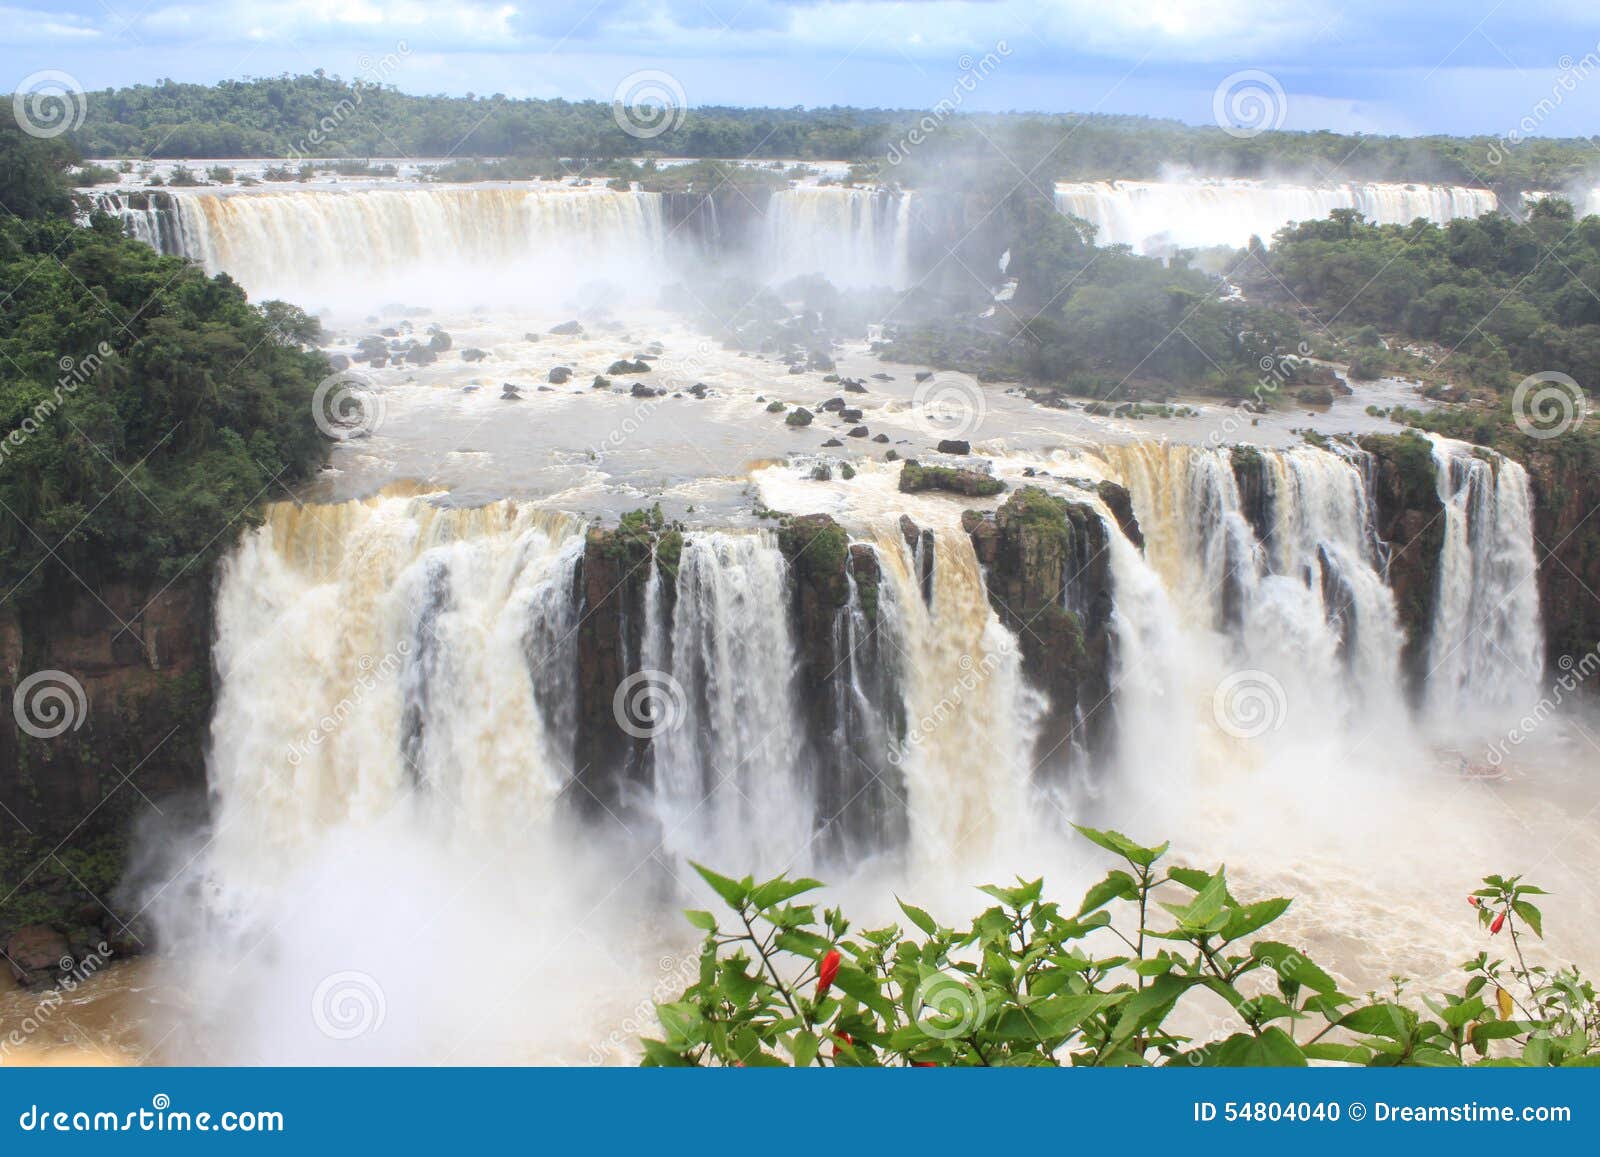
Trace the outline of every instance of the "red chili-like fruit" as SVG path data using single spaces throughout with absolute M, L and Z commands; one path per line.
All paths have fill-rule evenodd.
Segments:
M 841 961 L 841 954 L 836 950 L 829 950 L 822 959 L 819 966 L 816 997 L 819 1001 L 825 996 L 835 980 Z
M 1468 896 L 1468 902 L 1470 906 L 1477 907 L 1480 905 L 1480 901 L 1478 897 L 1474 896 Z
M 1506 912 L 1502 911 L 1493 921 L 1490 926 L 1490 930 L 1491 934 L 1496 934 L 1501 930 L 1506 918 Z

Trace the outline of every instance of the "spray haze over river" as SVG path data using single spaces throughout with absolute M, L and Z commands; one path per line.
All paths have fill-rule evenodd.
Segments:
M 971 454 L 1014 490 L 1029 484 L 1090 509 L 1102 548 L 1063 582 L 1065 608 L 1103 625 L 1109 667 L 1090 742 L 1052 743 L 1052 702 L 1024 673 L 1018 634 L 997 615 L 965 513 L 1006 501 L 899 490 L 900 457 L 963 464 L 936 451 L 922 368 L 879 361 L 868 332 L 838 338 L 830 371 L 724 347 L 685 317 L 713 258 L 743 262 L 773 284 L 816 273 L 842 286 L 914 291 L 915 193 L 807 183 L 779 192 L 738 243 L 651 193 L 570 183 L 444 187 L 396 181 L 111 200 L 138 237 L 322 315 L 335 354 L 389 329 L 386 346 L 450 335 L 436 359 L 352 365 L 363 407 L 320 479 L 269 509 L 224 562 L 216 591 L 210 822 L 160 836 L 149 901 L 164 951 L 118 984 L 119 1016 L 95 1046 L 161 1061 L 304 1063 L 627 1063 L 650 1006 L 692 982 L 696 946 L 677 909 L 705 903 L 688 859 L 734 874 L 792 871 L 825 878 L 865 926 L 892 919 L 895 893 L 953 919 L 980 907 L 972 884 L 1040 874 L 1067 900 L 1100 874 L 1068 823 L 1111 825 L 1202 864 L 1227 862 L 1240 895 L 1295 895 L 1285 929 L 1359 991 L 1402 971 L 1433 982 L 1477 950 L 1460 899 L 1485 871 L 1526 872 L 1578 912 L 1600 850 L 1572 824 L 1600 801 L 1586 769 L 1586 720 L 1547 723 L 1504 759 L 1485 755 L 1548 691 L 1527 478 L 1520 465 L 1435 437 L 1432 468 L 1445 515 L 1440 587 L 1420 695 L 1408 690 L 1406 640 L 1377 513 L 1375 461 L 1354 444 L 1306 445 L 1299 430 L 1354 435 L 1397 428 L 1366 410 L 1415 399 L 1414 385 L 1374 382 L 1314 413 L 1273 411 L 1248 424 L 1214 401 L 1135 423 L 1035 404 L 1006 385 L 966 382 Z M 1057 203 L 1129 242 L 1228 243 L 1346 203 L 1444 219 L 1492 209 L 1492 193 L 1395 187 L 1310 191 L 1063 186 Z M 596 746 L 585 708 L 596 597 L 588 531 L 655 502 L 684 528 L 680 554 L 629 585 L 619 653 L 655 703 L 620 747 Z M 849 536 L 847 589 L 818 644 L 792 612 L 799 579 L 768 511 L 830 515 Z M 1576 918 L 1552 922 L 1552 955 L 1590 960 L 1600 943 Z M 1109 503 L 1105 483 L 1127 489 L 1138 534 Z M 814 425 L 790 428 L 773 401 L 814 411 Z M 823 644 L 834 662 L 819 685 L 807 657 Z M 1259 448 L 1247 476 L 1230 448 L 1241 441 Z M 643 355 L 648 374 L 612 373 L 612 363 Z

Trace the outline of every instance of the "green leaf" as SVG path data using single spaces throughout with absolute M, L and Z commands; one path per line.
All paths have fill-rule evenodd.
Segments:
M 1118 855 L 1141 867 L 1147 867 L 1166 852 L 1170 844 L 1164 843 L 1156 847 L 1143 847 L 1119 832 L 1095 829 L 1074 824 L 1075 829 L 1086 838 L 1097 845 Z
M 1516 914 L 1542 939 L 1542 915 L 1539 909 L 1527 901 L 1517 900 L 1512 906 Z
M 1289 898 L 1274 898 L 1234 908 L 1220 934 L 1224 941 L 1232 941 L 1247 935 L 1277 920 L 1292 904 Z
M 1355 1033 L 1387 1038 L 1394 1041 L 1406 1041 L 1417 1024 L 1417 1014 L 1399 1005 L 1386 1002 L 1381 1002 L 1353 1010 L 1338 1021 L 1339 1025 Z
M 1238 1033 L 1217 1044 L 1198 1051 L 1203 1066 L 1228 1067 L 1306 1067 L 1306 1055 L 1284 1031 L 1276 1027 L 1269 1027 L 1258 1036 L 1247 1033 Z
M 787 1043 L 793 1058 L 795 1067 L 800 1068 L 809 1067 L 819 1051 L 821 1042 L 819 1037 L 813 1032 L 803 1030 L 796 1033 Z
M 684 914 L 690 924 L 704 931 L 715 931 L 717 926 L 716 919 L 710 912 L 701 910 L 684 910 Z
M 1302 1046 L 1302 1052 L 1308 1060 L 1328 1061 L 1359 1065 L 1366 1065 L 1373 1055 L 1371 1050 L 1359 1045 L 1324 1042 L 1318 1042 Z
M 737 909 L 741 908 L 748 898 L 749 888 L 748 880 L 740 882 L 721 875 L 691 860 L 691 865 L 722 899 L 731 907 Z
M 704 1042 L 705 1019 L 698 1006 L 688 1001 L 656 1005 L 658 1017 L 665 1031 L 667 1045 L 680 1053 Z
M 822 887 L 822 882 L 808 878 L 789 880 L 781 876 L 764 883 L 751 890 L 749 894 L 750 902 L 760 911 L 785 902 L 793 897 Z
M 1101 881 L 1090 888 L 1085 895 L 1076 915 L 1081 917 L 1102 907 L 1114 899 L 1137 900 L 1139 887 L 1131 875 L 1119 869 L 1111 872 Z
M 925 934 L 934 935 L 937 930 L 937 923 L 927 911 L 909 904 L 897 898 L 897 902 L 909 920 Z
M 1331 976 L 1299 951 L 1282 942 L 1258 941 L 1251 945 L 1251 955 L 1275 972 L 1319 993 L 1327 994 L 1337 991 L 1337 983 Z

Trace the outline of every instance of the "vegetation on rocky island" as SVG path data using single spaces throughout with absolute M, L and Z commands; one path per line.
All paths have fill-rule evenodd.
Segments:
M 675 999 L 657 1004 L 661 1036 L 644 1041 L 645 1065 L 906 1067 L 949 1066 L 1304 1066 L 1313 1061 L 1370 1066 L 1589 1065 L 1600 1059 L 1600 1010 L 1592 985 L 1574 968 L 1528 963 L 1529 941 L 1542 938 L 1541 889 L 1514 877 L 1488 876 L 1467 899 L 1489 945 L 1463 964 L 1460 988 L 1434 995 L 1398 978 L 1386 992 L 1345 993 L 1334 977 L 1293 944 L 1258 937 L 1290 907 L 1289 898 L 1238 899 L 1221 868 L 1210 872 L 1166 862 L 1167 845 L 1144 847 L 1116 832 L 1079 827 L 1079 832 L 1121 861 L 1074 906 L 1046 898 L 1042 879 L 980 889 L 997 902 L 964 927 L 946 927 L 930 912 L 900 901 L 908 925 L 856 930 L 843 913 L 802 900 L 822 885 L 814 879 L 733 879 L 696 865 L 701 876 L 732 912 L 733 919 L 698 909 L 685 914 L 703 934 L 697 979 Z

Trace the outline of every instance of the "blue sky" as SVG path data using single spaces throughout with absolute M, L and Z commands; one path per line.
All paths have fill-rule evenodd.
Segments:
M 690 104 L 928 106 L 950 95 L 965 64 L 994 52 L 999 64 L 962 100 L 966 109 L 1130 112 L 1210 123 L 1218 84 L 1241 70 L 1265 71 L 1283 88 L 1282 127 L 1411 134 L 1433 132 L 1505 134 L 1531 116 L 1544 136 L 1600 134 L 1600 25 L 1594 0 L 1455 0 L 1451 3 L 1297 0 L 554 0 L 60 0 L 0 0 L 0 92 L 41 70 L 61 70 L 89 89 L 168 78 L 197 82 L 323 69 L 348 77 L 376 71 L 403 91 L 610 99 L 621 79 L 644 68 L 672 75 Z

